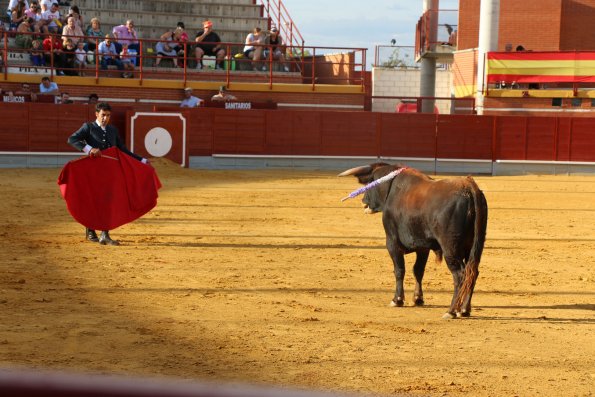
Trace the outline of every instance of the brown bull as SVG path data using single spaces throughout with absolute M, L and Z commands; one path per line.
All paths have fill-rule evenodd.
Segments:
M 485 240 L 488 210 L 485 196 L 471 177 L 435 180 L 414 169 L 382 163 L 378 163 L 355 168 L 342 172 L 339 176 L 353 175 L 364 185 L 372 183 L 383 177 L 389 178 L 394 177 L 367 190 L 362 200 L 368 213 L 383 212 L 382 218 L 386 236 L 386 245 L 393 262 L 396 281 L 396 290 L 391 305 L 396 306 L 404 306 L 403 282 L 405 271 L 404 254 L 416 252 L 416 259 L 413 269 L 416 280 L 414 299 L 415 305 L 423 305 L 422 281 L 430 249 L 434 251 L 439 261 L 444 258 L 453 277 L 454 292 L 450 307 L 444 318 L 468 317 L 471 311 L 471 301 Z

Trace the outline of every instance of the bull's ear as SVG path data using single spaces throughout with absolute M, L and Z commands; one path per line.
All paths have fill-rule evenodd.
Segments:
M 337 175 L 340 177 L 347 176 L 352 176 L 352 175 L 357 177 L 371 173 L 373 169 L 370 165 L 365 165 L 367 166 L 361 166 L 349 169 Z

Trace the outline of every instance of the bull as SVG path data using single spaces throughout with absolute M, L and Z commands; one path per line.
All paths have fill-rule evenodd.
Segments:
M 405 272 L 405 263 L 404 254 L 416 252 L 416 259 L 413 268 L 415 279 L 414 304 L 421 307 L 424 303 L 422 281 L 430 250 L 436 254 L 437 261 L 444 259 L 453 277 L 454 291 L 450 306 L 443 318 L 470 317 L 472 295 L 479 272 L 479 266 L 485 241 L 488 211 L 487 202 L 484 195 L 471 176 L 440 180 L 435 180 L 415 169 L 383 163 L 376 163 L 343 171 L 339 176 L 356 176 L 358 182 L 367 186 L 353 193 L 359 194 L 365 192 L 363 199 L 366 213 L 382 212 L 382 219 L 386 237 L 386 245 L 393 262 L 396 281 L 396 290 L 390 305 L 400 307 L 404 305 L 404 292 L 403 283 Z

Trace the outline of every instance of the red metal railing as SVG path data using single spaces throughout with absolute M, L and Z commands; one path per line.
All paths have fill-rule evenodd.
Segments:
M 457 45 L 458 21 L 458 10 L 443 9 L 445 10 L 428 10 L 421 16 L 416 26 L 416 32 L 415 57 L 417 59 L 427 52 L 436 52 L 438 46 L 450 47 L 455 50 Z
M 278 72 L 276 69 L 283 71 L 283 65 L 277 66 L 278 62 L 273 59 L 273 54 L 270 50 L 268 58 L 261 60 L 256 64 L 250 59 L 244 58 L 241 51 L 243 43 L 224 42 L 220 43 L 226 51 L 223 70 L 213 70 L 206 68 L 200 71 L 194 71 L 195 60 L 193 49 L 193 43 L 187 42 L 180 44 L 184 50 L 183 56 L 162 56 L 162 61 L 167 60 L 173 62 L 172 67 L 155 67 L 154 63 L 158 56 L 152 49 L 159 40 L 149 39 L 139 39 L 138 67 L 131 71 L 133 79 L 139 79 L 139 86 L 146 79 L 163 79 L 188 81 L 197 80 L 220 81 L 228 84 L 234 81 L 265 82 L 271 86 L 275 83 L 296 83 L 296 77 L 300 83 L 310 84 L 314 87 L 322 81 L 326 84 L 359 85 L 364 89 L 364 75 L 366 64 L 366 48 L 330 47 L 311 47 L 287 45 L 285 53 L 285 65 L 289 68 L 291 73 Z M 21 67 L 25 69 L 34 67 L 10 59 L 9 54 L 20 54 L 22 60 L 28 56 L 29 50 L 16 47 L 9 47 L 8 33 L 4 33 L 1 38 L 5 44 L 0 53 L 4 62 L 4 80 L 8 80 L 8 74 L 28 73 L 15 68 Z M 94 77 L 97 84 L 102 77 L 115 77 L 113 66 L 102 70 L 98 50 L 100 39 L 95 40 L 94 62 L 85 66 L 84 73 L 89 77 Z M 39 66 L 35 72 L 45 74 L 52 78 L 58 72 L 56 60 L 52 50 L 47 66 Z M 266 66 L 267 73 L 252 71 L 254 65 Z M 60 71 L 74 71 L 73 67 L 60 67 Z M 333 55 L 323 55 L 331 49 Z M 89 37 L 83 36 L 77 38 L 86 39 Z M 337 53 L 345 55 L 340 58 Z M 250 73 L 237 73 L 246 71 Z
M 259 1 L 265 12 L 269 23 L 269 29 L 274 26 L 278 28 L 281 36 L 285 39 L 287 44 L 291 46 L 291 48 L 300 50 L 303 55 L 305 42 L 302 35 L 292 19 L 288 11 L 281 0 L 259 0 Z

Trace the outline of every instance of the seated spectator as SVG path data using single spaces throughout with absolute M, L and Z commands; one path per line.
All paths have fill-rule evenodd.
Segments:
M 96 104 L 98 102 L 99 98 L 97 94 L 95 93 L 91 93 L 88 98 L 87 104 Z
M 39 0 L 39 2 L 41 9 L 42 13 L 49 10 L 52 4 L 53 3 L 57 1 L 55 0 Z
M 26 11 L 29 5 L 25 1 L 19 0 L 14 7 L 11 8 L 10 25 L 10 30 L 16 30 L 21 23 L 27 18 Z
M 255 27 L 252 32 L 248 34 L 245 40 L 245 47 L 244 45 L 243 53 L 246 58 L 252 59 L 252 67 L 254 71 L 259 70 L 260 62 L 259 62 L 262 58 L 264 49 L 263 45 L 265 41 L 265 36 L 259 27 Z M 266 71 L 266 67 L 267 66 L 263 65 L 261 70 Z
M 184 31 L 183 27 L 178 26 L 174 31 L 168 31 L 161 35 L 160 40 L 155 47 L 157 55 L 156 57 L 155 64 L 156 68 L 159 65 L 163 56 L 169 57 L 174 59 L 174 66 L 179 67 L 178 63 L 175 60 L 178 55 L 178 53 L 181 49 L 181 43 L 187 41 L 187 35 Z M 185 41 L 183 36 L 183 35 L 185 35 Z
M 25 12 L 26 16 L 34 21 L 32 23 L 33 31 L 37 33 L 40 33 L 41 29 L 40 22 L 42 18 L 41 13 L 41 9 L 37 1 L 33 1 L 30 3 L 29 10 L 28 8 Z
M 64 92 L 60 94 L 60 99 L 59 103 L 62 104 L 70 104 L 75 103 L 70 99 L 69 94 L 70 93 Z
M 42 21 L 44 21 L 44 25 L 42 25 L 42 30 L 46 33 L 60 33 L 62 29 L 64 21 L 60 13 L 58 3 L 54 1 L 51 5 L 49 10 L 42 13 Z
M 50 78 L 46 76 L 43 76 L 41 82 L 39 86 L 39 92 L 40 94 L 51 95 L 59 95 L 60 93 L 58 85 L 54 82 L 50 81 Z
M 225 102 L 236 101 L 237 99 L 236 97 L 228 92 L 226 86 L 222 85 L 224 86 L 220 86 L 219 91 L 218 93 L 214 95 L 211 99 L 211 101 L 220 102 Z
M 135 50 L 137 54 L 140 54 L 140 47 L 136 30 L 134 28 L 134 22 L 130 19 L 123 25 L 115 26 L 112 31 L 114 39 L 114 43 L 116 46 L 117 53 L 121 52 L 123 44 L 127 44 L 129 50 Z M 139 66 L 136 62 L 134 66 Z
M 98 18 L 92 18 L 89 25 L 86 30 L 86 36 L 88 36 L 86 40 L 86 51 L 95 51 L 97 45 L 105 36 L 104 32 L 102 31 L 100 26 L 100 22 Z
M 80 12 L 79 7 L 73 4 L 70 8 L 66 18 L 71 17 L 73 17 L 75 21 L 75 25 L 79 27 L 82 30 L 84 26 L 84 19 Z
M 30 49 L 32 46 L 33 37 L 32 32 L 32 28 L 33 20 L 30 18 L 25 18 L 19 25 L 17 29 L 17 34 L 15 38 L 15 43 L 21 48 L 26 49 Z
M 118 59 L 118 53 L 115 45 L 112 41 L 112 35 L 107 34 L 104 41 L 99 44 L 97 52 L 100 57 L 101 70 L 107 70 L 108 65 L 115 65 L 118 70 L 123 70 L 124 67 L 120 59 Z
M 63 73 L 60 69 L 64 67 L 64 60 L 63 47 L 62 43 L 56 36 L 47 34 L 49 35 L 44 39 L 42 44 L 44 55 L 45 64 L 48 66 L 52 66 L 58 69 L 57 75 L 63 75 Z
M 29 83 L 22 83 L 21 88 L 13 93 L 16 95 L 25 96 L 29 96 L 32 102 L 36 102 L 37 98 L 36 94 L 32 91 Z
M 9 20 L 12 18 L 12 14 L 14 10 L 17 7 L 18 3 L 22 0 L 9 0 L 7 8 L 6 13 Z M 25 3 L 25 9 L 29 8 L 29 5 L 27 0 L 22 1 Z
M 133 49 L 129 49 L 127 44 L 124 44 L 122 50 L 120 54 L 120 58 L 125 70 L 129 71 L 123 73 L 123 77 L 128 78 L 132 78 L 134 74 L 134 67 L 136 59 L 136 51 Z
M 84 70 L 86 68 L 87 60 L 87 54 L 84 48 L 84 43 L 83 41 L 79 41 L 76 48 L 75 53 L 74 66 L 78 69 L 78 73 L 80 77 L 85 75 Z
M 180 104 L 180 107 L 183 107 L 192 108 L 201 106 L 204 102 L 203 100 L 197 97 L 192 95 L 193 93 L 193 89 L 189 87 L 188 87 L 184 89 L 184 98 Z
M 38 39 L 32 41 L 32 46 L 30 50 L 30 59 L 31 63 L 35 66 L 44 66 L 46 65 L 43 52 L 42 41 Z
M 62 34 L 62 39 L 63 43 L 67 38 L 70 38 L 75 48 L 78 47 L 78 42 L 84 40 L 84 34 L 80 27 L 75 23 L 75 17 L 72 16 L 68 17 L 66 26 L 63 27 Z
M 213 29 L 213 25 L 211 21 L 208 20 L 203 22 L 203 30 L 199 31 L 196 36 L 195 41 L 197 44 L 195 50 L 195 57 L 197 64 L 195 68 L 199 70 L 203 68 L 202 59 L 204 55 L 216 56 L 216 69 L 223 69 L 223 63 L 225 55 L 225 51 L 220 44 L 221 40 L 217 33 Z
M 189 46 L 188 41 L 189 37 L 185 29 L 185 24 L 180 20 L 177 24 L 176 29 L 178 32 L 178 39 L 177 43 L 178 51 L 178 66 L 184 68 L 184 59 L 185 53 L 189 50 Z
M 290 71 L 288 67 L 285 63 L 285 58 L 284 54 L 286 50 L 285 44 L 279 33 L 278 29 L 274 26 L 270 31 L 270 35 L 268 38 L 268 43 L 270 46 L 265 51 L 265 58 L 269 58 L 272 54 L 272 59 L 279 62 L 283 66 L 283 70 L 286 72 Z

